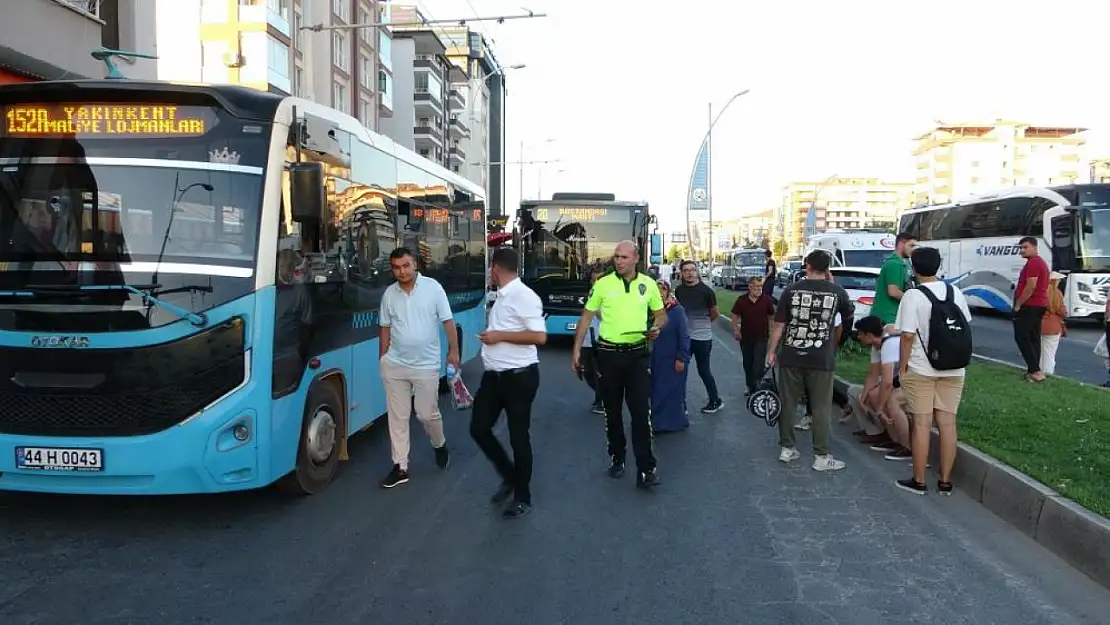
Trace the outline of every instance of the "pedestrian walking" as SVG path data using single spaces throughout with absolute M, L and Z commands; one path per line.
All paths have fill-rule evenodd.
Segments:
M 1012 307 L 1014 315 L 1013 322 L 1015 341 L 1027 367 L 1027 373 L 1023 376 L 1026 381 L 1042 382 L 1047 378 L 1042 370 L 1040 359 L 1041 351 L 1041 325 L 1048 303 L 1048 291 L 1050 272 L 1048 265 L 1039 254 L 1037 238 L 1026 236 L 1019 240 L 1019 252 L 1026 262 L 1019 274 Z
M 602 399 L 598 374 L 596 354 L 596 344 L 600 320 L 599 316 L 595 316 L 583 339 L 582 366 L 577 375 L 583 378 L 593 392 L 593 401 L 591 407 L 591 413 L 605 415 L 604 405 Z M 593 268 L 590 273 L 590 285 L 591 289 L 604 272 L 599 268 Z
M 1068 335 L 1065 320 L 1067 313 L 1060 287 L 1060 282 L 1066 277 L 1057 271 L 1050 274 L 1046 310 L 1041 323 L 1041 353 L 1040 362 L 1042 372 L 1048 375 L 1055 374 L 1056 356 L 1061 337 Z
M 659 482 L 652 446 L 650 406 L 649 342 L 657 338 L 667 321 L 665 308 L 657 284 L 636 269 L 639 258 L 635 242 L 622 240 L 615 248 L 613 259 L 615 271 L 599 279 L 591 290 L 582 315 L 578 323 L 572 355 L 572 370 L 578 371 L 581 363 L 581 349 L 586 329 L 591 325 L 593 317 L 600 312 L 601 320 L 596 347 L 602 394 L 606 412 L 606 430 L 610 463 L 608 473 L 614 480 L 624 476 L 626 449 L 623 418 L 623 404 L 627 402 L 630 415 L 631 439 L 637 466 L 637 486 L 644 488 L 655 487 Z
M 876 281 L 876 288 L 870 313 L 879 317 L 883 325 L 892 324 L 896 317 L 900 301 L 905 291 L 912 287 L 912 276 L 907 262 L 916 246 L 916 237 L 908 233 L 901 233 L 896 236 L 894 252 L 883 261 L 880 269 L 880 273 Z
M 685 311 L 676 299 L 668 282 L 659 279 L 658 284 L 667 314 L 667 322 L 652 345 L 650 362 L 651 384 L 651 416 L 653 433 L 677 432 L 687 429 L 689 425 L 686 395 L 689 362 L 691 357 L 690 340 Z
M 790 462 L 801 457 L 795 446 L 794 421 L 799 400 L 803 394 L 809 399 L 812 417 L 814 460 L 811 467 L 818 471 L 835 471 L 845 468 L 845 462 L 834 458 L 829 451 L 831 408 L 834 389 L 834 373 L 837 343 L 835 317 L 839 313 L 842 319 L 853 319 L 854 307 L 845 289 L 826 279 L 831 259 L 827 252 L 816 250 L 805 257 L 805 278 L 787 287 L 780 298 L 768 347 L 767 366 L 779 365 L 779 388 L 784 408 L 779 420 L 780 444 L 779 461 Z
M 906 292 L 901 302 L 895 324 L 902 334 L 900 350 L 900 383 L 912 415 L 911 445 L 913 469 L 911 478 L 896 481 L 896 487 L 920 495 L 926 494 L 925 472 L 930 452 L 931 430 L 935 421 L 939 434 L 938 492 L 949 495 L 952 490 L 951 473 L 957 452 L 956 416 L 962 396 L 966 366 L 972 355 L 971 316 L 966 299 L 960 289 L 936 278 L 941 264 L 940 252 L 936 248 L 920 247 L 911 254 L 911 263 L 919 286 Z
M 701 280 L 696 263 L 692 261 L 683 261 L 680 272 L 682 283 L 674 289 L 675 296 L 686 312 L 689 327 L 691 348 L 698 373 L 705 387 L 709 399 L 700 412 L 710 414 L 719 411 L 723 406 L 715 379 L 711 369 L 711 355 L 713 343 L 712 325 L 719 316 L 715 292 Z
M 746 384 L 745 398 L 755 391 L 756 384 L 764 377 L 765 369 L 767 343 L 775 312 L 773 300 L 769 295 L 763 293 L 764 283 L 763 278 L 755 277 L 748 281 L 748 293 L 737 298 L 734 302 L 731 313 L 733 335 L 740 345 Z
M 490 280 L 498 289 L 499 294 L 490 313 L 486 331 L 478 335 L 482 343 L 481 354 L 484 371 L 473 405 L 470 434 L 501 477 L 502 483 L 492 498 L 492 504 L 501 505 L 512 495 L 512 501 L 503 512 L 503 518 L 514 519 L 529 514 L 532 504 L 530 486 L 533 464 L 530 430 L 531 410 L 539 385 L 538 346 L 546 343 L 546 326 L 540 298 L 518 278 L 518 257 L 512 249 L 498 249 L 491 258 Z M 503 410 L 506 416 L 510 443 L 513 453 L 511 460 L 492 431 Z
M 389 258 L 392 273 L 396 281 L 385 290 L 380 306 L 379 369 L 386 395 L 389 431 L 393 468 L 380 484 L 387 489 L 409 482 L 410 424 L 413 407 L 430 440 L 435 452 L 435 463 L 442 469 L 447 469 L 450 459 L 438 404 L 438 394 L 441 365 L 440 331 L 445 332 L 448 343 L 447 364 L 456 368 L 460 366 L 458 340 L 449 301 L 443 288 L 437 281 L 418 273 L 413 252 L 402 246 L 393 250 Z
M 774 258 L 772 250 L 769 249 L 765 251 L 765 272 L 763 286 L 763 290 L 766 295 L 773 300 L 775 285 L 777 280 L 778 272 L 777 264 Z

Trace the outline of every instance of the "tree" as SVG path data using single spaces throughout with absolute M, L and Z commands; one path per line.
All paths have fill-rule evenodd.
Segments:
M 688 244 L 682 243 L 684 244 L 673 244 L 668 248 L 666 256 L 667 261 L 672 263 L 679 260 L 690 258 L 690 248 Z
M 786 256 L 788 251 L 788 247 L 787 242 L 783 239 L 779 239 L 774 242 L 771 248 L 775 257 L 780 259 Z

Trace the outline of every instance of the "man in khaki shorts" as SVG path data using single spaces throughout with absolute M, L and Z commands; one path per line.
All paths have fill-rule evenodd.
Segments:
M 930 446 L 930 430 L 935 420 L 939 433 L 939 449 L 938 492 L 949 495 L 952 489 L 951 474 L 957 451 L 956 417 L 964 386 L 965 368 L 939 370 L 933 366 L 936 356 L 931 359 L 926 353 L 926 345 L 933 352 L 939 342 L 930 343 L 931 319 L 934 305 L 938 306 L 950 297 L 956 308 L 948 318 L 948 326 L 970 334 L 971 315 L 965 298 L 961 290 L 937 279 L 942 257 L 936 248 L 921 247 L 914 250 L 911 256 L 913 270 L 920 286 L 906 291 L 901 301 L 895 325 L 902 333 L 900 349 L 900 381 L 913 415 L 912 447 L 913 478 L 895 482 L 899 488 L 920 495 L 926 494 L 925 472 Z M 923 289 L 928 289 L 937 303 L 925 293 Z

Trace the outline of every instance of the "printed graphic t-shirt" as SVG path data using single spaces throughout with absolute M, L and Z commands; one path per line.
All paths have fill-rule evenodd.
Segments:
M 845 289 L 832 282 L 807 278 L 788 286 L 780 298 L 774 321 L 784 324 L 783 341 L 778 361 L 781 367 L 832 371 L 835 367 L 836 346 L 835 327 L 835 318 L 838 312 L 843 319 L 853 319 L 854 307 Z

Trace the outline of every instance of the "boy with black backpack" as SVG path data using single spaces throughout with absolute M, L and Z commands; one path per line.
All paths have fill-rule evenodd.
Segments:
M 957 450 L 956 417 L 964 386 L 965 369 L 972 357 L 971 315 L 963 291 L 936 278 L 941 264 L 940 251 L 934 248 L 919 247 L 911 254 L 911 264 L 919 286 L 906 291 L 901 300 L 895 324 L 902 334 L 900 349 L 900 383 L 913 416 L 911 445 L 913 466 L 913 478 L 897 481 L 896 485 L 906 491 L 921 495 L 927 492 L 925 473 L 930 447 L 930 430 L 935 420 L 939 433 L 939 447 L 938 492 L 948 495 L 952 491 L 951 474 Z

